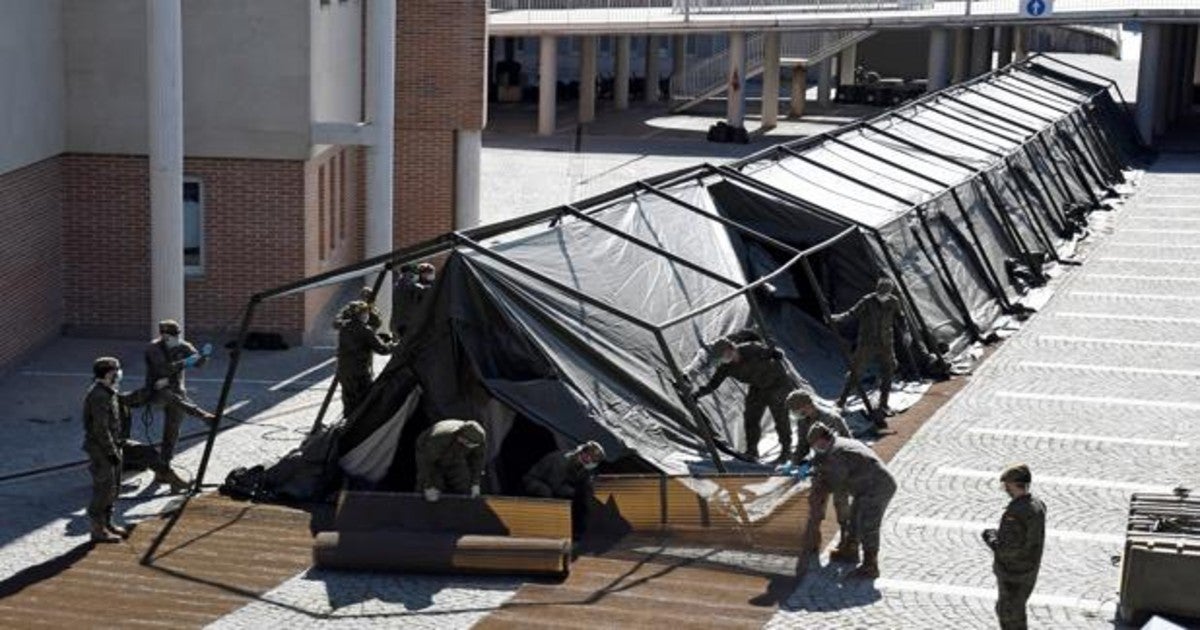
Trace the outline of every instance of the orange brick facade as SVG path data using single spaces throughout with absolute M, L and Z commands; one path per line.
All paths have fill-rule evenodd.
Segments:
M 482 0 L 405 0 L 397 3 L 395 122 L 395 245 L 400 248 L 454 230 L 456 130 L 482 130 L 486 120 L 486 2 Z
M 4 307 L 0 309 L 0 368 L 27 354 L 58 334 L 64 307 L 63 254 L 63 223 L 61 213 L 61 166 L 59 158 L 55 157 L 0 175 L 0 265 L 0 293 L 4 300 Z

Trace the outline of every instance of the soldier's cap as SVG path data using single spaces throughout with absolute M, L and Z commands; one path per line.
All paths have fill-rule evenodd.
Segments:
M 711 346 L 713 353 L 719 356 L 724 353 L 735 348 L 734 342 L 726 338 L 720 338 Z
M 811 404 L 813 401 L 812 397 L 808 392 L 801 390 L 795 390 L 788 394 L 784 404 L 789 407 Z
M 360 300 L 354 300 L 347 304 L 346 309 L 353 314 L 357 314 L 369 311 L 371 307 L 366 301 Z
M 1000 482 L 1010 482 L 1028 484 L 1032 482 L 1031 472 L 1028 466 L 1024 464 L 1018 464 L 1009 467 L 1003 471 L 1000 477 Z
M 109 372 L 120 369 L 120 363 L 117 358 L 104 356 L 95 359 L 93 363 L 93 374 L 95 378 L 104 378 Z
M 876 287 L 877 291 L 888 293 L 890 293 L 894 290 L 895 286 L 894 282 L 888 276 L 883 276 L 878 279 Z
M 359 295 L 362 300 L 367 301 L 371 300 L 374 296 L 374 292 L 372 287 L 364 286 L 360 291 Z
M 160 334 L 173 335 L 179 335 L 181 331 L 181 326 L 176 320 L 170 319 L 166 319 L 158 322 L 158 329 Z
M 456 435 L 472 446 L 480 446 L 485 442 L 486 438 L 485 433 L 481 425 L 475 421 L 465 421 L 461 427 L 456 431 Z
M 588 441 L 582 445 L 582 450 L 592 453 L 594 459 L 598 461 L 602 461 L 606 459 L 606 453 L 602 445 L 595 441 Z
M 811 444 L 820 438 L 833 438 L 833 431 L 822 422 L 814 422 L 807 432 L 807 441 Z
M 414 273 L 416 269 L 415 265 L 411 263 L 405 263 L 398 268 L 401 273 Z

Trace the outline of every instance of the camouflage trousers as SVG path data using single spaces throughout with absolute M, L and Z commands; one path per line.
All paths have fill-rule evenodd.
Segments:
M 998 597 L 995 609 L 1002 630 L 1023 630 L 1027 629 L 1026 610 L 1026 604 L 1031 595 L 1034 587 L 1033 583 L 1015 581 L 997 580 Z
M 882 521 L 887 507 L 896 491 L 893 484 L 890 488 L 880 488 L 878 492 L 873 492 L 869 494 L 853 496 L 850 508 L 850 530 L 854 539 L 861 542 L 864 552 L 869 553 L 879 552 Z
M 92 479 L 92 496 L 87 509 L 87 514 L 93 522 L 104 523 L 110 516 L 119 493 L 122 465 L 119 458 L 115 463 L 106 455 L 89 448 L 85 449 L 89 458 L 89 469 Z

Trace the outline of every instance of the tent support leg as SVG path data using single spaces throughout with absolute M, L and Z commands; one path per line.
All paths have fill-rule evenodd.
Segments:
M 1011 311 L 1013 307 L 994 268 L 989 260 L 973 221 L 970 217 L 956 189 L 951 189 L 951 196 L 963 219 L 969 233 L 974 242 L 974 247 L 981 266 L 991 281 L 995 295 L 1005 311 Z
M 245 345 L 247 335 L 257 307 L 261 302 L 261 296 L 254 295 L 245 309 L 234 347 L 231 353 L 231 360 L 226 372 L 215 413 L 216 417 L 210 427 L 204 450 L 192 487 L 188 492 L 183 504 L 175 511 L 170 520 L 157 535 L 141 558 L 140 563 L 144 565 L 149 564 L 157 550 L 179 520 L 192 496 L 199 492 L 203 484 L 204 477 L 214 446 L 220 423 L 227 405 L 230 391 L 239 366 L 242 352 Z
M 813 288 L 826 326 L 833 332 L 839 348 L 848 366 L 852 360 L 849 346 L 834 327 L 832 323 L 832 311 L 826 297 L 823 292 L 816 276 L 807 258 L 800 261 L 805 274 Z M 874 412 L 874 407 L 871 403 L 866 390 L 862 385 L 861 380 L 856 385 L 869 418 Z M 806 436 L 797 436 L 801 439 L 806 439 Z

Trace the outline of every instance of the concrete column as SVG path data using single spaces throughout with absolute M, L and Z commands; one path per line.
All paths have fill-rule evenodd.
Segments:
M 1159 50 L 1160 64 L 1158 94 L 1156 101 L 1155 135 L 1160 135 L 1164 133 L 1170 122 L 1171 107 L 1170 100 L 1173 91 L 1171 87 L 1175 80 L 1176 38 L 1177 27 L 1173 25 L 1164 25 Z
M 672 78 L 682 76 L 686 71 L 686 58 L 687 54 L 686 43 L 686 35 L 675 35 L 672 39 Z
M 776 126 L 777 122 L 779 106 L 781 44 L 780 40 L 781 34 L 777 31 L 771 31 L 764 34 L 764 49 L 762 89 L 761 124 L 763 128 L 772 128 Z
M 1013 49 L 1014 61 L 1022 61 L 1029 55 L 1029 32 L 1027 27 L 1019 26 L 1013 27 Z
M 959 28 L 954 31 L 954 59 L 952 67 L 952 74 L 951 83 L 957 83 L 969 78 L 972 43 L 972 29 L 968 28 Z
M 163 319 L 175 319 L 184 324 L 185 288 L 184 267 L 183 173 L 182 20 L 181 0 L 147 0 L 148 119 L 150 202 L 151 331 L 157 335 L 157 322 Z
M 366 257 L 381 255 L 393 251 L 394 198 L 393 194 L 395 138 L 395 66 L 396 0 L 373 0 L 368 3 L 367 66 L 368 116 L 374 131 L 374 143 L 366 148 L 366 213 L 364 247 Z M 383 282 L 374 302 L 385 322 L 390 320 L 392 301 L 391 282 Z
M 972 38 L 970 77 L 981 76 L 991 71 L 993 58 L 993 37 L 994 29 L 991 27 L 975 28 Z
M 1010 26 L 997 27 L 996 38 L 997 58 L 996 63 L 997 67 L 1005 67 L 1013 62 L 1014 44 L 1014 27 Z
M 554 134 L 556 126 L 557 51 L 557 37 L 552 35 L 544 35 L 540 37 L 539 52 L 539 98 L 538 121 L 538 134 L 545 136 Z
M 630 52 L 631 46 L 630 36 L 626 35 L 616 37 L 614 89 L 614 95 L 615 109 L 620 110 L 628 109 L 629 105 Z
M 1189 27 L 1190 36 L 1188 46 L 1185 50 L 1187 65 L 1184 74 L 1184 85 L 1181 96 L 1181 107 L 1184 114 L 1190 114 L 1195 100 L 1195 77 L 1198 70 L 1198 59 L 1200 44 L 1200 27 L 1193 25 Z
M 825 108 L 829 106 L 831 102 L 831 91 L 833 79 L 834 66 L 832 57 L 828 57 L 818 64 L 818 83 L 817 102 L 820 107 Z M 822 33 L 821 37 L 822 47 L 830 44 L 832 37 L 830 33 Z
M 579 111 L 578 118 L 580 123 L 589 123 L 595 119 L 596 97 L 597 53 L 598 41 L 596 36 L 583 36 L 581 40 L 581 52 L 579 100 Z
M 732 127 L 739 128 L 744 127 L 745 107 L 746 51 L 746 37 L 744 32 L 731 32 L 729 36 L 729 62 L 727 98 L 727 124 Z
M 659 63 L 658 55 L 659 39 L 656 35 L 650 35 L 646 37 L 646 49 L 645 70 L 644 74 L 645 80 L 645 86 L 644 101 L 652 103 L 658 101 Z
M 857 65 L 857 43 L 843 49 L 838 55 L 839 64 L 837 74 L 839 86 L 844 85 L 850 85 L 854 84 L 854 79 L 855 69 Z
M 927 72 L 928 88 L 930 92 L 942 89 L 949 85 L 952 67 L 951 62 L 951 56 L 953 49 L 949 30 L 944 28 L 933 28 L 930 33 L 929 59 Z
M 792 67 L 791 92 L 791 96 L 788 116 L 791 118 L 799 118 L 803 116 L 806 108 L 807 76 L 807 67 L 803 65 L 797 65 Z
M 480 221 L 480 172 L 482 141 L 482 131 L 461 129 L 456 131 L 455 178 L 455 229 L 467 229 L 478 225 Z
M 1143 23 L 1138 79 L 1137 99 L 1135 116 L 1138 130 L 1143 142 L 1149 144 L 1153 142 L 1157 107 L 1161 47 L 1163 26 L 1155 23 Z

